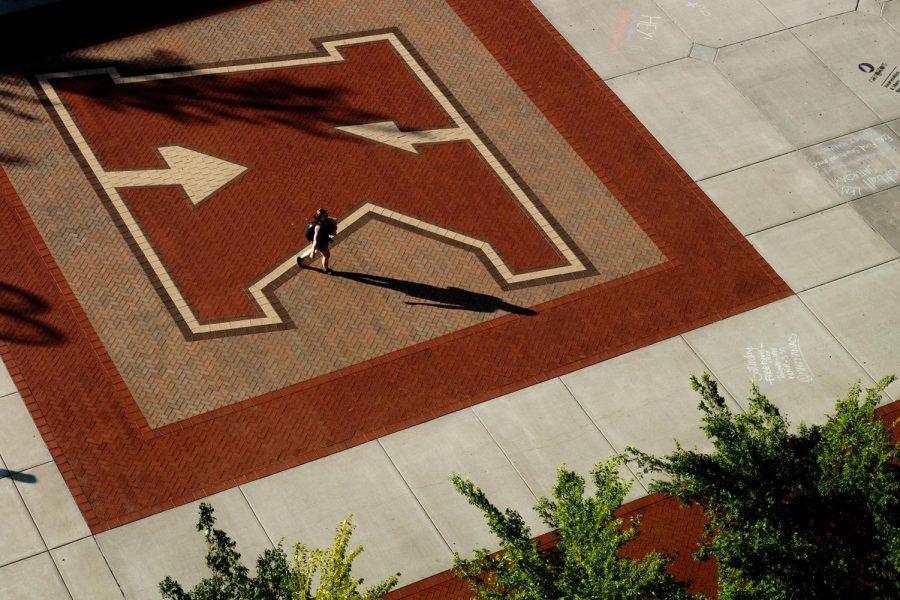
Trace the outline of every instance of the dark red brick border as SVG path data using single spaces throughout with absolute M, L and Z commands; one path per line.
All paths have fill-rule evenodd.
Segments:
M 5 175 L 0 176 L 0 248 L 4 256 L 0 270 L 3 281 L 39 295 L 49 306 L 42 319 L 66 337 L 64 344 L 38 345 L 2 342 L 0 352 L 92 530 L 96 533 L 378 437 L 643 346 L 789 295 L 790 290 L 654 139 L 530 4 L 521 0 L 449 0 L 454 9 L 667 256 L 669 264 L 534 307 L 541 314 L 527 318 L 509 316 L 151 432 Z

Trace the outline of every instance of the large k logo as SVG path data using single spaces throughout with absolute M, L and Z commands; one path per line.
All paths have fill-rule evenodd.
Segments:
M 38 83 L 58 121 L 75 146 L 117 222 L 187 336 L 207 337 L 241 330 L 289 327 L 289 319 L 274 297 L 274 288 L 297 268 L 294 258 L 303 248 L 304 219 L 319 206 L 327 206 L 346 232 L 374 217 L 474 251 L 504 290 L 592 272 L 591 266 L 506 161 L 397 31 L 379 31 L 317 42 L 322 51 L 300 57 L 125 77 L 114 68 L 39 76 Z

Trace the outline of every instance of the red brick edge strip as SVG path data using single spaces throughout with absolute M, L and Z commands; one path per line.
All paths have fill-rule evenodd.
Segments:
M 682 508 L 676 500 L 656 493 L 623 505 L 615 514 L 627 524 L 632 519 L 639 516 L 641 520 L 638 536 L 624 547 L 624 555 L 634 558 L 639 558 L 654 550 L 674 557 L 669 572 L 679 581 L 691 582 L 689 590 L 695 593 L 700 592 L 715 598 L 716 586 L 716 566 L 714 560 L 702 562 L 695 560 L 691 556 L 702 536 L 704 521 L 700 508 Z M 387 600 L 468 600 L 474 595 L 465 582 L 448 570 L 391 592 Z M 557 540 L 552 532 L 535 538 L 541 548 L 552 548 Z
M 0 220 L 6 227 L 0 230 L 0 255 L 8 259 L 3 261 L 7 269 L 16 268 L 19 275 L 27 276 L 31 286 L 20 288 L 27 293 L 33 290 L 54 290 L 56 283 L 54 279 L 61 280 L 65 290 L 55 289 L 57 293 L 72 294 L 60 272 L 57 278 L 51 278 L 46 270 L 49 266 L 55 267 L 49 252 L 4 171 L 0 167 Z M 19 368 L 18 353 L 13 352 L 14 346 L 7 340 L 14 337 L 28 338 L 31 333 L 26 327 L 18 328 L 5 313 L 0 315 L 0 355 L 36 425 L 86 521 L 90 522 L 98 520 L 90 503 L 81 488 L 79 478 L 57 438 L 55 429 L 50 426 L 42 408 L 46 399 L 38 382 L 29 383 Z M 0 293 L 12 295 L 5 287 L 10 284 L 9 274 L 0 270 L 4 276 L 0 283 L 4 285 Z M 41 311 L 36 314 L 25 313 L 25 317 L 48 327 L 54 327 L 41 321 Z M 64 310 L 65 303 L 52 303 L 54 314 Z M 74 330 L 72 315 L 68 312 L 65 325 Z M 53 365 L 51 356 L 41 356 L 51 369 Z M 14 309 L 16 302 L 12 301 L 7 309 Z M 80 350 L 91 352 L 82 343 Z
M 64 343 L 40 345 L 0 340 L 2 355 L 94 534 L 350 447 L 655 342 L 790 295 L 789 289 L 631 114 L 530 5 L 520 0 L 449 0 L 454 9 L 666 255 L 668 267 L 637 274 L 535 307 L 538 317 L 506 317 L 157 430 L 151 431 L 5 174 L 0 185 L 0 247 L 4 255 L 0 270 L 3 282 L 43 299 L 48 309 L 8 325 L 23 328 L 35 319 L 63 335 Z
M 717 579 L 715 558 L 704 562 L 691 558 L 702 536 L 705 519 L 698 507 L 682 508 L 673 498 L 657 494 L 653 494 L 625 504 L 615 514 L 627 521 L 636 516 L 642 517 L 638 536 L 624 547 L 624 554 L 633 558 L 639 558 L 654 550 L 675 557 L 668 571 L 679 581 L 690 582 L 689 592 L 704 594 L 713 599 L 717 594 Z M 469 600 L 473 595 L 467 584 L 448 570 L 399 589 L 388 595 L 388 600 Z M 900 400 L 879 408 L 878 413 L 891 432 L 894 443 L 900 443 L 900 428 L 896 425 L 900 416 Z M 552 544 L 554 539 L 551 533 L 537 538 L 541 547 Z

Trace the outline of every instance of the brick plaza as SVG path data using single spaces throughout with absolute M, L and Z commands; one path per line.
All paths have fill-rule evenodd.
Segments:
M 4 161 L 0 175 L 0 279 L 8 306 L 1 317 L 0 356 L 91 534 L 108 532 L 215 494 L 318 461 L 557 378 L 778 302 L 792 302 L 800 288 L 784 279 L 647 128 L 538 8 L 523 0 L 408 2 L 368 1 L 349 3 L 256 3 L 26 65 L 11 85 L 12 110 L 0 111 L 0 137 L 14 142 L 28 160 Z M 342 225 L 332 247 L 334 277 L 295 260 L 309 245 L 302 232 L 310 215 L 324 205 Z

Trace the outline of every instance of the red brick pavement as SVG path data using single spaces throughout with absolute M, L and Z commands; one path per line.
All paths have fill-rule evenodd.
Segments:
M 268 59 L 265 45 L 252 54 L 261 58 L 213 63 L 216 67 L 142 76 L 123 70 L 118 85 L 108 85 L 109 74 L 37 77 L 52 112 L 94 187 L 73 197 L 63 180 L 82 181 L 75 161 L 41 187 L 28 185 L 22 198 L 53 253 L 144 417 L 153 429 L 276 390 L 491 320 L 500 312 L 528 313 L 527 308 L 655 267 L 668 268 L 666 257 L 449 8 L 436 3 L 423 15 L 405 11 L 391 28 L 371 14 L 385 9 L 385 0 L 365 0 L 366 9 L 350 14 L 320 5 L 315 26 L 290 26 L 276 37 L 303 41 L 281 60 Z M 294 261 L 305 216 L 324 202 L 342 222 L 336 245 L 341 276 L 325 280 L 301 275 Z M 415 153 L 368 141 L 333 128 L 379 121 L 429 128 L 448 123 L 430 108 L 439 102 L 455 126 L 430 130 L 439 134 L 464 135 L 467 141 L 420 146 Z M 154 149 L 168 162 L 186 152 L 181 144 L 241 165 L 217 163 L 189 179 L 204 186 L 215 173 L 241 174 L 204 201 L 185 202 L 183 189 L 173 186 Z M 278 13 L 268 4 L 243 19 L 219 15 L 216 29 L 263 22 L 273 26 L 307 12 Z M 386 73 L 387 87 L 417 102 L 385 101 L 386 87 L 371 77 L 371 69 Z M 109 186 L 108 178 L 134 180 L 140 173 L 142 188 Z M 326 321 L 329 329 L 311 348 L 309 331 L 318 331 Z M 370 211 L 396 208 L 406 221 Z M 203 40 L 209 27 L 199 23 L 190 38 Z M 434 39 L 435 20 L 446 37 Z M 430 79 L 434 84 L 425 95 L 420 85 Z
M 532 306 L 537 316 L 508 315 L 169 425 L 151 429 L 6 175 L 0 176 L 0 275 L 4 284 L 38 297 L 46 309 L 34 302 L 17 316 L 3 315 L 0 352 L 93 532 L 99 532 L 562 374 L 789 295 L 789 289 L 654 139 L 528 2 L 453 0 L 448 3 L 665 255 L 666 264 Z

